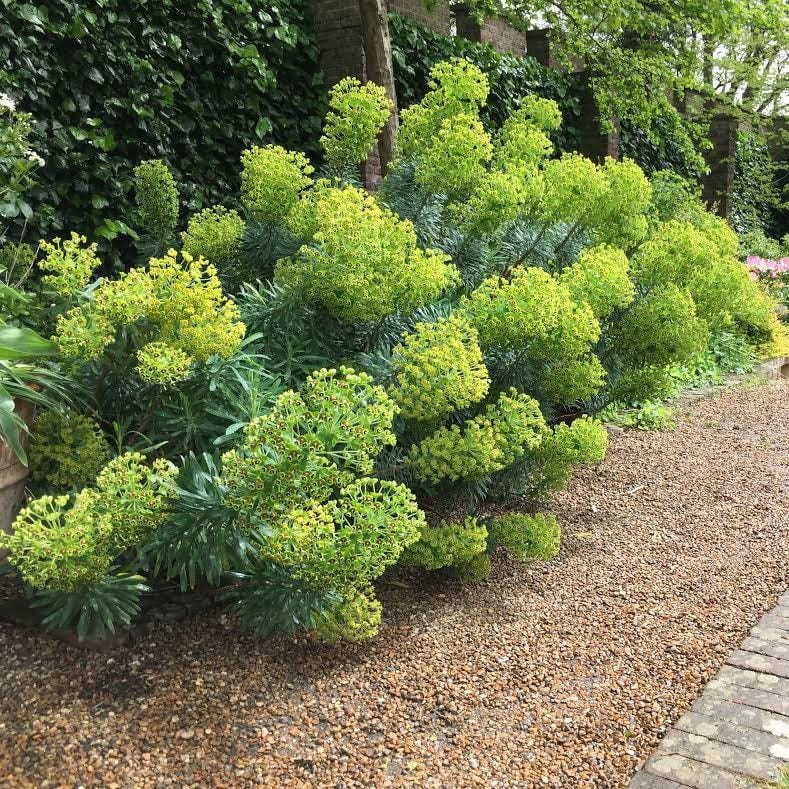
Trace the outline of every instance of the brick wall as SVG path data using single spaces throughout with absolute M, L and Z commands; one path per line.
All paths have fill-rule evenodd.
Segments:
M 470 41 L 481 43 L 490 43 L 498 52 L 512 52 L 518 55 L 526 55 L 527 45 L 527 34 L 516 30 L 501 19 L 489 19 L 480 24 L 473 18 L 469 12 L 461 7 L 455 10 L 455 16 L 457 31 L 457 35 Z
M 448 36 L 452 31 L 452 18 L 447 0 L 440 0 L 432 11 L 427 11 L 424 0 L 388 0 L 389 12 L 394 12 L 411 18 L 437 32 Z
M 310 0 L 314 28 L 320 51 L 320 65 L 329 84 L 334 84 L 345 76 L 351 75 L 361 79 L 364 77 L 364 59 L 358 3 L 354 0 Z

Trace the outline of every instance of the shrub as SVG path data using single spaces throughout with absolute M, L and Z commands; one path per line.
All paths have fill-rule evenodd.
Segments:
M 164 460 L 153 467 L 119 459 L 73 498 L 35 502 L 23 517 L 12 556 L 35 586 L 53 587 L 41 600 L 51 621 L 91 622 L 99 628 L 130 615 L 142 583 L 120 573 L 140 573 L 156 584 L 177 577 L 182 589 L 237 580 L 229 595 L 242 624 L 258 633 L 306 628 L 333 640 L 369 638 L 382 620 L 372 584 L 389 566 L 405 560 L 475 580 L 490 574 L 489 549 L 498 542 L 523 558 L 555 552 L 559 529 L 549 516 L 519 516 L 485 526 L 486 503 L 492 498 L 541 500 L 567 483 L 577 465 L 598 462 L 607 450 L 607 431 L 589 414 L 630 398 L 644 402 L 677 385 L 679 367 L 703 367 L 713 338 L 728 335 L 749 347 L 776 334 L 769 300 L 736 259 L 737 241 L 724 224 L 703 211 L 693 195 L 668 178 L 654 191 L 633 162 L 595 164 L 577 155 L 550 160 L 546 135 L 559 120 L 554 103 L 524 96 L 517 114 L 492 137 L 482 123 L 489 86 L 485 75 L 471 63 L 449 62 L 432 69 L 433 89 L 404 114 L 399 156 L 375 198 L 357 187 L 350 163 L 384 117 L 380 93 L 349 82 L 338 92 L 325 140 L 334 160 L 316 181 L 304 156 L 273 145 L 244 153 L 241 200 L 247 217 L 218 209 L 194 216 L 182 238 L 221 259 L 232 298 L 223 294 L 216 267 L 186 250 L 153 257 L 148 266 L 80 288 L 94 262 L 81 244 L 49 256 L 46 276 L 62 279 L 64 295 L 43 284 L 29 313 L 56 325 L 57 341 L 119 451 L 139 448 L 182 459 L 177 475 Z M 39 535 L 68 565 L 48 568 Z M 121 513 L 109 508 L 111 466 Z M 446 519 L 428 527 L 420 503 Z M 104 618 L 81 618 L 103 599 Z
M 609 316 L 614 310 L 626 307 L 635 299 L 635 287 L 629 276 L 629 261 L 622 250 L 605 245 L 584 248 L 580 253 L 575 263 L 562 272 L 560 281 L 567 286 L 576 302 L 588 304 L 597 319 Z

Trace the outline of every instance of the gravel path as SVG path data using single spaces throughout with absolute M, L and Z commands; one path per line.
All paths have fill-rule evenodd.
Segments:
M 492 579 L 474 587 L 417 575 L 399 575 L 381 587 L 387 622 L 382 636 L 368 645 L 326 647 L 301 638 L 258 640 L 237 635 L 221 613 L 152 633 L 131 652 L 87 653 L 18 627 L 0 623 L 0 782 L 7 785 L 246 786 L 258 782 L 271 786 L 563 786 L 623 787 L 672 723 L 683 713 L 750 628 L 787 587 L 789 560 L 789 392 L 786 382 L 734 390 L 696 404 L 673 432 L 616 432 L 606 462 L 580 474 L 556 503 L 566 533 L 560 557 L 547 564 L 524 567 L 498 556 Z

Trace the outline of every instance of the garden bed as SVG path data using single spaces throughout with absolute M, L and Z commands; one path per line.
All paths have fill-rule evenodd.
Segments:
M 525 566 L 497 554 L 491 579 L 473 586 L 404 571 L 384 579 L 379 587 L 386 614 L 380 638 L 361 645 L 325 646 L 310 638 L 260 640 L 237 634 L 231 617 L 216 610 L 176 625 L 164 621 L 133 650 L 101 655 L 73 649 L 36 631 L 0 624 L 0 673 L 5 679 L 0 705 L 0 777 L 18 786 L 62 783 L 92 785 L 289 785 L 490 785 L 624 786 L 670 724 L 680 716 L 750 626 L 787 586 L 789 398 L 785 381 L 760 386 L 738 388 L 696 403 L 672 432 L 616 431 L 606 461 L 580 473 L 555 503 L 565 536 L 560 556 L 551 563 Z

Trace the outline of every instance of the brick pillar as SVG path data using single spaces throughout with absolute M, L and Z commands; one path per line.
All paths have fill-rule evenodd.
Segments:
M 533 29 L 525 32 L 526 42 L 526 54 L 535 59 L 542 65 L 551 68 L 558 68 L 559 64 L 553 56 L 553 54 L 548 35 L 548 29 Z
M 361 28 L 361 19 L 357 0 L 310 0 L 314 30 L 319 45 L 319 63 L 329 85 L 335 84 L 348 75 L 364 81 L 366 77 L 365 61 Z M 378 150 L 376 145 L 365 162 L 360 167 L 362 179 L 368 189 L 374 191 L 381 182 L 382 176 Z
M 579 75 L 582 101 L 580 127 L 580 153 L 601 164 L 607 156 L 616 159 L 620 159 L 620 124 L 617 118 L 610 119 L 614 129 L 608 133 L 601 130 L 601 120 L 598 107 L 592 90 L 588 72 Z
M 395 13 L 412 18 L 421 24 L 436 32 L 446 35 L 451 35 L 452 19 L 448 0 L 438 0 L 431 10 L 427 10 L 425 0 L 388 0 L 389 11 Z
M 726 114 L 717 114 L 712 117 L 710 124 L 709 138 L 712 144 L 712 148 L 704 151 L 704 158 L 710 172 L 702 177 L 702 197 L 709 207 L 722 217 L 727 218 L 731 215 L 734 178 L 738 122 L 733 116 Z

